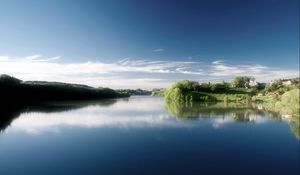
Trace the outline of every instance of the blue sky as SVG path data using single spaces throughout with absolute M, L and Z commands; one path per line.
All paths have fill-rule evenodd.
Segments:
M 215 81 L 228 80 L 237 75 L 255 76 L 259 81 L 269 81 L 270 79 L 292 77 L 299 75 L 299 0 L 226 0 L 197 0 L 193 1 L 159 0 L 100 0 L 96 1 L 64 0 L 26 0 L 0 0 L 0 73 L 7 73 L 26 80 L 30 79 L 82 83 L 94 86 L 124 87 L 133 88 L 141 87 L 146 88 L 165 87 L 172 83 L 181 79 L 188 79 L 200 81 Z

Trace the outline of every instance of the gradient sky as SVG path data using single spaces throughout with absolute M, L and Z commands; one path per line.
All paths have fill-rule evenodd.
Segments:
M 81 0 L 26 0 L 0 0 L 0 74 L 4 73 L 12 75 L 25 80 L 39 80 L 58 81 L 88 84 L 94 86 L 106 86 L 116 88 L 141 88 L 165 87 L 176 81 L 183 79 L 189 79 L 204 82 L 217 82 L 223 80 L 229 80 L 238 75 L 254 76 L 261 81 L 267 81 L 277 78 L 286 78 L 299 76 L 299 0 L 196 0 L 192 1 L 160 0 Z

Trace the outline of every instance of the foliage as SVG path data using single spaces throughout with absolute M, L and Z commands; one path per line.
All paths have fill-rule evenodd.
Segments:
M 199 83 L 188 81 L 189 80 L 184 80 L 175 84 L 164 93 L 164 95 L 165 99 L 170 100 L 180 101 L 184 101 L 189 97 L 186 97 L 187 93 L 187 92 L 192 91 L 195 89 L 198 84 Z
M 166 90 L 167 89 L 153 89 L 151 93 L 151 96 L 164 96 L 164 94 Z
M 222 83 L 206 83 L 200 84 L 197 82 L 185 80 L 184 80 L 175 84 L 165 92 L 165 99 L 167 100 L 186 101 L 224 101 L 225 98 L 227 102 L 228 101 L 250 101 L 254 91 L 253 89 L 233 88 L 229 88 L 228 84 Z
M 199 83 L 194 81 L 184 80 L 178 82 L 172 87 L 175 88 L 179 88 L 180 90 L 187 91 L 195 90 L 199 85 Z
M 265 89 L 266 92 L 271 92 L 276 90 L 280 88 L 281 86 L 282 88 L 282 82 L 278 80 L 276 80 L 273 82 L 268 84 Z
M 242 88 L 249 87 L 249 83 L 251 78 L 246 76 L 237 76 L 232 82 L 232 87 L 238 88 Z
M 134 95 L 151 95 L 151 91 L 140 89 L 118 89 L 120 90 L 115 90 L 118 92 L 123 94 Z

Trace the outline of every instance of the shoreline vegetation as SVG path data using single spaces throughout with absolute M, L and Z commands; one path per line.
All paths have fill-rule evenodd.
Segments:
M 281 115 L 285 115 L 300 116 L 299 111 L 300 95 L 299 91 L 300 83 L 299 78 L 297 78 L 286 80 L 276 80 L 271 82 L 267 84 L 255 82 L 254 78 L 248 77 L 236 77 L 233 81 L 229 83 L 225 82 L 219 83 L 205 83 L 199 84 L 198 82 L 185 80 L 176 83 L 162 93 L 166 102 L 171 103 L 178 103 L 180 104 L 192 102 L 222 102 L 227 103 L 234 102 L 244 104 L 249 104 L 254 103 L 262 105 L 268 110 L 280 113 Z
M 140 89 L 139 88 L 137 89 L 117 89 L 116 91 L 122 94 L 127 94 L 131 96 L 134 95 L 151 95 L 151 93 L 152 91 Z
M 0 75 L 0 89 L 1 103 L 24 103 L 48 101 L 68 101 L 91 100 L 95 100 L 113 98 L 127 97 L 131 96 L 127 93 L 118 92 L 112 89 L 108 88 L 96 88 L 85 85 L 77 84 L 62 83 L 58 82 L 34 81 L 23 81 L 8 75 Z

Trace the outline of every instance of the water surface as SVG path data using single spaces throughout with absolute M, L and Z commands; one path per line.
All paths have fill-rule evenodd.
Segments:
M 108 100 L 88 102 L 72 102 L 50 103 L 27 106 L 18 106 L 11 108 L 1 108 L 0 115 L 0 174 L 84 174 L 207 174 L 252 174 L 293 175 L 299 174 L 299 119 L 288 116 L 283 117 L 275 113 L 269 112 L 260 107 L 237 104 L 175 104 L 166 104 L 161 97 L 149 97 L 133 97 L 115 100 Z

